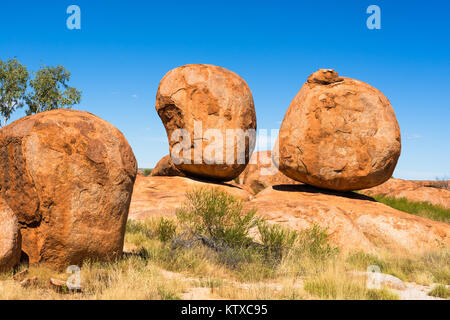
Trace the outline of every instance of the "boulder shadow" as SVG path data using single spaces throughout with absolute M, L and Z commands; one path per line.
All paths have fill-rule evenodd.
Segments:
M 283 184 L 279 185 L 275 185 L 271 187 L 276 191 L 293 192 L 302 192 L 316 194 L 322 194 L 342 197 L 350 199 L 363 200 L 377 202 L 374 198 L 355 192 L 350 191 L 344 192 L 325 189 L 320 188 L 304 184 L 299 185 L 291 184 Z
M 235 188 L 242 190 L 244 189 L 239 186 L 239 185 L 232 184 L 232 181 L 234 180 L 226 181 L 218 181 L 213 179 L 209 179 L 202 177 L 191 176 L 187 176 L 183 178 L 185 178 L 199 182 L 224 186 Z

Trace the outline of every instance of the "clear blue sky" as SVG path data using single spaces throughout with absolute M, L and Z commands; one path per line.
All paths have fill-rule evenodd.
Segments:
M 216 1 L 111 1 L 54 0 L 50 1 L 2 1 L 0 8 L 0 60 L 15 56 L 34 71 L 43 63 L 50 65 L 62 64 L 72 72 L 71 84 L 83 91 L 82 103 L 75 108 L 94 113 L 115 125 L 123 132 L 132 146 L 140 167 L 153 167 L 162 156 L 169 152 L 164 128 L 155 110 L 155 98 L 159 80 L 171 69 L 185 64 L 202 63 L 218 65 L 236 72 L 246 80 L 252 90 L 257 112 L 258 129 L 278 129 L 289 104 L 309 74 L 320 68 L 333 68 L 342 75 L 362 80 L 380 89 L 390 100 L 396 113 L 402 133 L 402 154 L 393 176 L 410 179 L 432 179 L 450 175 L 450 25 L 448 21 L 450 6 L 449 1 L 363 1 L 262 1 Z M 381 7 L 381 30 L 369 30 L 366 26 L 366 9 L 371 3 Z M 66 26 L 66 8 L 74 3 L 81 8 L 81 30 L 68 30 Z M 14 120 L 24 115 L 23 110 L 14 114 Z

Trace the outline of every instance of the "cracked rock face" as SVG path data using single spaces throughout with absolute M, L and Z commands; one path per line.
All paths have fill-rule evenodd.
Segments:
M 339 76 L 336 72 L 330 69 L 321 69 L 311 75 L 291 103 L 282 123 L 277 144 L 274 150 L 274 162 L 279 164 L 279 170 L 292 179 L 318 187 L 342 191 L 355 190 L 373 187 L 387 181 L 392 175 L 401 151 L 400 131 L 393 108 L 387 98 L 377 89 L 361 81 Z
M 254 140 L 256 135 L 256 117 L 252 95 L 248 86 L 242 78 L 236 74 L 223 68 L 211 65 L 194 64 L 176 68 L 167 73 L 160 83 L 156 100 L 156 109 L 165 127 L 169 141 L 169 147 L 172 158 L 175 162 L 174 156 L 181 156 L 182 162 L 175 163 L 176 167 L 187 175 L 221 181 L 228 181 L 237 177 L 244 170 L 255 145 L 244 134 L 249 134 Z M 227 130 L 239 130 L 241 131 L 228 132 L 246 140 L 239 151 L 236 147 L 237 143 L 227 143 Z M 188 136 L 189 142 L 185 139 L 181 140 L 173 135 L 181 131 L 176 129 L 184 129 Z M 179 153 L 180 147 L 185 151 Z M 217 135 L 221 136 L 223 140 L 218 139 Z
M 6 272 L 14 267 L 19 264 L 21 255 L 21 237 L 19 225 L 16 217 L 13 212 L 6 203 L 0 196 L 0 272 Z
M 30 263 L 42 263 L 58 269 L 82 263 L 85 258 L 107 261 L 115 258 L 122 253 L 125 229 L 133 186 L 137 170 L 137 164 L 131 148 L 121 132 L 107 122 L 89 113 L 72 110 L 54 110 L 23 118 L 2 129 L 0 133 L 0 193 L 16 216 L 21 226 L 22 239 L 22 249 L 28 256 Z

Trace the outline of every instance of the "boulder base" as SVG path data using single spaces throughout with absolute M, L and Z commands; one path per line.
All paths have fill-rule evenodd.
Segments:
M 20 228 L 16 217 L 13 212 L 2 198 L 0 196 L 0 272 L 6 272 L 10 270 L 14 267 L 19 264 L 21 256 L 21 237 Z

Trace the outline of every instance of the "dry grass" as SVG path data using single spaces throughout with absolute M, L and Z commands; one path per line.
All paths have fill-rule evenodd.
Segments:
M 351 271 L 366 271 L 368 266 L 378 265 L 383 273 L 391 274 L 405 281 L 428 285 L 439 283 L 444 286 L 450 284 L 450 248 L 415 256 L 411 253 L 401 256 L 390 253 L 368 254 L 363 252 L 341 253 L 329 243 L 326 231 L 316 227 L 299 233 L 294 237 L 292 233 L 277 229 L 270 230 L 262 228 L 263 236 L 259 247 L 252 244 L 243 233 L 238 235 L 247 245 L 240 247 L 234 238 L 227 241 L 234 244 L 231 250 L 216 250 L 201 243 L 185 241 L 185 231 L 179 222 L 159 219 L 142 222 L 129 222 L 125 239 L 126 253 L 122 259 L 114 263 L 85 263 L 81 269 L 82 292 L 56 292 L 50 284 L 50 278 L 65 280 L 70 275 L 53 271 L 41 266 L 29 266 L 26 278 L 37 277 L 37 282 L 28 287 L 22 287 L 19 280 L 13 280 L 13 272 L 0 274 L 0 299 L 169 299 L 200 298 L 253 300 L 276 299 L 356 299 L 387 300 L 398 299 L 397 295 L 386 288 L 375 290 L 367 289 L 364 281 L 353 276 Z M 441 285 L 431 294 L 439 296 L 446 295 Z M 22 265 L 16 273 L 25 270 Z

